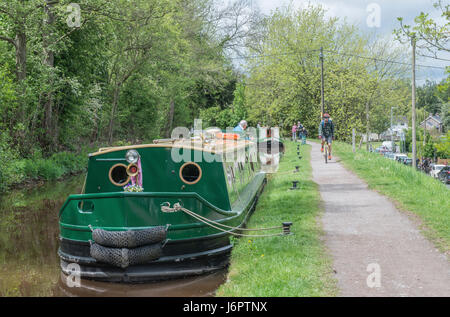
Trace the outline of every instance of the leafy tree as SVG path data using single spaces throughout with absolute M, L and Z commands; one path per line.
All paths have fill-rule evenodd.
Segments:
M 449 130 L 445 136 L 441 138 L 440 142 L 436 143 L 435 146 L 437 151 L 436 153 L 439 158 L 446 159 L 450 158 L 450 132 Z
M 324 51 L 325 103 L 325 111 L 330 113 L 336 126 L 337 137 L 343 140 L 351 140 L 353 127 L 359 132 L 370 131 L 369 119 L 379 132 L 383 131 L 390 122 L 388 115 L 391 106 L 404 107 L 407 86 L 397 79 L 404 73 L 404 67 L 386 62 L 386 60 L 400 58 L 403 53 L 385 41 L 372 42 L 369 38 L 362 36 L 355 27 L 335 18 L 326 18 L 325 11 L 322 7 L 310 5 L 297 11 L 289 6 L 278 10 L 265 20 L 262 39 L 253 53 L 255 58 L 250 59 L 246 92 L 250 122 L 262 121 L 266 125 L 283 127 L 286 134 L 294 122 L 300 121 L 314 136 L 317 132 L 320 119 L 321 87 L 321 79 L 319 59 L 319 51 L 322 46 Z
M 437 94 L 438 90 L 437 89 L 437 83 L 427 80 L 425 84 L 417 89 L 417 105 L 418 109 L 423 108 L 429 113 L 434 115 L 440 112 L 442 101 Z
M 429 13 L 421 12 L 414 20 L 414 25 L 412 26 L 403 24 L 403 18 L 399 17 L 398 19 L 400 23 L 400 29 L 394 31 L 394 33 L 398 39 L 402 38 L 405 34 L 409 36 L 414 35 L 418 43 L 419 54 L 423 55 L 430 53 L 437 57 L 437 52 L 442 51 L 450 52 L 450 49 L 448 44 L 450 39 L 450 5 L 443 0 L 437 0 L 434 4 L 435 9 L 439 11 L 441 16 L 441 21 L 436 21 L 430 17 Z

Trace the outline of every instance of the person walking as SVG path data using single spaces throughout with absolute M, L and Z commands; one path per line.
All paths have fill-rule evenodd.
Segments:
M 297 124 L 297 129 L 298 139 L 301 140 L 302 138 L 303 125 L 302 125 L 299 120 Z
M 305 145 L 306 144 L 306 140 L 308 132 L 305 127 L 303 127 L 302 134 L 302 145 Z
M 292 135 L 292 141 L 295 142 L 297 137 L 297 126 L 294 122 L 294 125 L 292 127 L 292 131 L 291 129 Z
M 321 145 L 321 152 L 325 151 L 324 150 L 324 143 L 327 142 L 328 146 L 328 160 L 331 160 L 332 142 L 334 138 L 334 125 L 328 113 L 323 114 L 323 119 L 321 122 L 319 126 L 319 138 L 322 140 Z

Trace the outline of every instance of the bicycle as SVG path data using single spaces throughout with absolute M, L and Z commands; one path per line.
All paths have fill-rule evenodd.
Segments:
M 329 139 L 325 137 L 324 145 L 324 149 L 323 153 L 324 153 L 325 162 L 327 165 L 328 161 L 329 153 L 328 154 L 329 148 L 329 144 L 330 144 L 328 140 Z

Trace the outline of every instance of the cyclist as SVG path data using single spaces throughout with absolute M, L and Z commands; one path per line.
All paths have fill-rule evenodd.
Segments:
M 321 152 L 325 151 L 324 150 L 324 144 L 327 140 L 328 144 L 328 159 L 331 160 L 331 152 L 332 146 L 331 148 L 332 141 L 334 138 L 334 125 L 328 113 L 323 114 L 323 119 L 321 122 L 319 126 L 319 137 L 322 141 L 321 146 Z

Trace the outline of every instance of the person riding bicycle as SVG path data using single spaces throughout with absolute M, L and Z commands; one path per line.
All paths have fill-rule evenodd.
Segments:
M 334 138 L 334 125 L 328 113 L 323 114 L 323 119 L 321 122 L 319 126 L 319 137 L 322 141 L 321 146 L 321 152 L 325 151 L 324 150 L 324 143 L 327 142 L 328 144 L 328 159 L 331 160 L 331 152 L 332 146 L 331 148 L 332 141 Z

